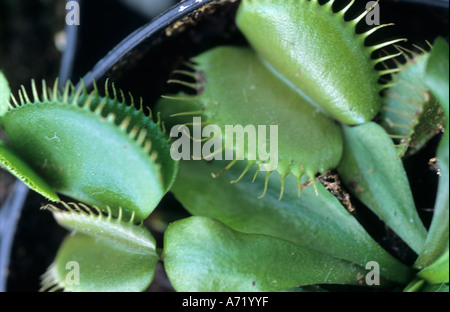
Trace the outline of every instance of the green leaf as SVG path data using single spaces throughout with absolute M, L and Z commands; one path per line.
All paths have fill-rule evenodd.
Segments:
M 64 241 L 58 252 L 55 260 L 43 277 L 42 286 L 42 291 L 48 290 L 53 291 L 62 289 L 66 291 L 83 292 L 131 292 L 144 291 L 149 285 L 153 279 L 154 275 L 154 271 L 158 258 L 155 254 L 149 254 L 137 253 L 117 246 L 105 240 L 100 240 L 94 237 L 88 236 L 81 234 L 69 235 Z
M 8 101 L 10 97 L 11 92 L 8 81 L 7 80 L 3 73 L 0 70 L 0 116 L 4 115 L 8 109 L 9 108 Z
M 49 185 L 31 168 L 17 156 L 13 150 L 11 150 L 0 138 L 0 168 L 3 167 L 16 177 L 27 185 L 31 189 L 35 191 L 50 200 L 55 202 L 59 202 L 59 197 Z
M 419 269 L 425 268 L 436 260 L 449 247 L 449 130 L 449 45 L 442 39 L 438 39 L 432 49 L 426 72 L 426 82 L 435 96 L 439 99 L 447 118 L 446 129 L 437 151 L 438 165 L 440 170 L 440 174 L 438 192 L 434 209 L 434 214 L 425 245 L 418 258 L 414 266 Z
M 343 126 L 344 138 L 344 155 L 341 163 L 338 168 L 339 175 L 351 192 L 376 214 L 417 253 L 422 249 L 427 233 L 417 213 L 407 177 L 401 160 L 397 159 L 397 152 L 391 139 L 382 127 L 371 122 L 355 127 Z
M 164 245 L 164 259 L 166 271 L 173 286 L 177 291 L 274 291 L 289 289 L 298 286 L 321 284 L 358 284 L 364 281 L 365 271 L 356 265 L 346 261 L 340 260 L 284 240 L 264 235 L 240 233 L 211 218 L 205 217 L 193 217 L 172 223 L 165 232 Z
M 445 253 L 432 264 L 424 269 L 418 273 L 418 276 L 426 280 L 428 283 L 432 284 L 449 283 L 449 249 Z
M 317 195 L 313 186 L 306 187 L 298 198 L 297 183 L 294 177 L 286 177 L 283 200 L 279 200 L 280 179 L 278 175 L 271 176 L 265 198 L 256 199 L 265 183 L 265 176 L 259 175 L 252 184 L 253 172 L 251 172 L 238 183 L 229 183 L 240 175 L 242 169 L 240 165 L 233 167 L 216 179 L 211 178 L 211 172 L 216 172 L 225 166 L 223 161 L 216 161 L 209 163 L 202 161 L 181 161 L 179 175 L 172 191 L 176 197 L 191 214 L 212 217 L 224 223 L 235 230 L 246 233 L 265 234 L 286 240 L 357 264 L 364 267 L 370 261 L 377 261 L 380 265 L 381 274 L 385 277 L 394 281 L 405 282 L 409 279 L 410 270 L 394 258 L 377 244 L 357 221 L 342 205 L 321 183 L 316 183 Z

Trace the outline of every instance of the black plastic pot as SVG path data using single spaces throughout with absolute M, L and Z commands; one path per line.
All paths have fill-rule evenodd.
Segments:
M 102 6 L 86 0 L 82 3 L 84 17 L 79 28 L 68 29 L 68 37 L 69 47 L 63 58 L 61 68 L 61 80 L 71 79 L 75 81 L 82 77 L 86 86 L 90 88 L 95 80 L 101 86 L 107 78 L 114 82 L 118 88 L 131 92 L 136 98 L 142 97 L 150 108 L 158 97 L 170 91 L 166 83 L 172 71 L 189 58 L 217 45 L 245 45 L 246 41 L 233 23 L 239 0 L 191 0 L 183 1 L 163 14 L 141 27 L 125 37 L 124 28 L 131 27 L 142 20 L 137 18 L 132 21 L 127 21 L 125 16 L 112 16 L 100 11 Z M 41 212 L 38 208 L 46 201 L 34 193 L 28 193 L 23 186 L 18 183 L 1 210 L 0 233 L 3 233 L 0 253 L 0 290 L 19 291 L 36 291 L 39 287 L 38 278 L 52 261 L 65 232 L 53 220 L 49 213 Z M 385 0 L 380 3 L 382 21 L 395 22 L 397 26 L 391 29 L 389 34 L 394 37 L 408 37 L 412 43 L 423 44 L 426 40 L 433 42 L 436 37 L 441 36 L 448 40 L 448 1 L 391 1 Z M 386 249 L 405 261 L 410 261 L 408 249 L 403 245 L 369 212 L 362 211 L 359 217 L 370 232 Z M 434 174 L 426 169 L 420 170 L 408 170 L 412 187 L 428 195 L 414 198 L 420 207 L 432 207 L 436 188 L 436 180 Z M 423 166 L 432 157 L 437 140 L 431 142 L 428 149 L 409 160 L 406 164 L 406 168 L 415 168 L 418 162 Z M 161 207 L 178 205 L 169 194 L 161 203 Z M 422 216 L 427 224 L 431 216 L 431 212 L 423 212 Z M 96 26 L 106 24 L 107 27 L 100 28 Z M 387 237 L 391 238 L 390 242 L 385 241 Z

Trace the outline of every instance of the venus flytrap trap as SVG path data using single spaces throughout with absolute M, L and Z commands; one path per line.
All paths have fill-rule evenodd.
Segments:
M 354 0 L 337 12 L 333 11 L 334 0 L 321 5 L 318 0 L 306 1 L 291 0 L 275 2 L 268 0 L 242 0 L 236 19 L 237 25 L 260 56 L 267 62 L 268 66 L 290 85 L 301 93 L 314 104 L 342 123 L 352 125 L 370 121 L 380 109 L 382 100 L 379 94 L 382 89 L 388 87 L 378 83 L 381 76 L 397 71 L 398 69 L 379 71 L 375 69 L 376 65 L 396 56 L 395 54 L 372 60 L 371 55 L 376 51 L 404 39 L 388 41 L 369 47 L 364 45 L 366 39 L 378 30 L 391 24 L 377 26 L 362 34 L 356 34 L 356 26 L 369 13 L 370 9 L 353 19 L 345 20 L 347 11 L 354 5 Z
M 152 212 L 164 194 L 169 189 L 176 171 L 176 163 L 170 158 L 169 149 L 163 150 L 167 140 L 157 124 L 133 107 L 126 105 L 124 96 L 120 101 L 115 91 L 111 99 L 106 86 L 106 96 L 100 96 L 98 89 L 88 93 L 83 87 L 75 91 L 73 86 L 67 85 L 62 93 L 55 87 L 49 92 L 44 82 L 40 98 L 33 82 L 33 99 L 29 98 L 24 88 L 19 91 L 19 102 L 13 97 L 9 109 L 0 119 L 0 123 L 8 139 L 9 145 L 17 156 L 32 167 L 55 191 L 81 202 L 101 207 L 110 206 L 116 216 L 119 202 L 126 218 L 134 214 L 137 220 L 143 220 Z M 122 170 L 116 170 L 119 165 Z
M 429 56 L 429 53 L 423 50 L 421 54 L 408 51 L 402 51 L 405 49 L 400 47 L 399 48 L 406 59 L 406 64 L 397 63 L 399 67 L 407 69 L 399 72 L 393 75 L 393 86 L 386 90 L 384 97 L 385 101 L 381 111 L 381 124 L 398 145 L 398 152 L 400 156 L 411 155 L 416 151 L 420 150 L 431 138 L 444 129 L 445 116 L 442 112 L 442 108 L 425 83 L 425 72 Z
M 112 211 L 108 206 L 106 214 L 96 207 L 91 207 L 81 204 L 70 204 L 62 203 L 64 207 L 58 208 L 52 205 L 48 205 L 43 208 L 52 211 L 57 222 L 62 226 L 73 232 L 64 241 L 54 261 L 43 276 L 42 283 L 42 290 L 56 291 L 61 289 L 67 291 L 144 291 L 153 279 L 155 266 L 159 258 L 156 248 L 156 243 L 150 232 L 141 222 L 135 223 L 134 215 L 128 220 L 124 220 L 120 208 L 118 218 L 112 216 Z M 67 282 L 67 272 L 66 264 L 71 261 L 76 261 L 80 268 L 79 284 Z
M 342 138 L 339 127 L 329 118 L 305 101 L 300 95 L 290 88 L 268 70 L 253 51 L 247 48 L 220 47 L 196 57 L 192 61 L 199 65 L 194 66 L 198 77 L 206 77 L 205 85 L 197 95 L 189 100 L 198 102 L 198 109 L 190 113 L 195 116 L 200 111 L 205 124 L 215 124 L 227 135 L 226 127 L 230 125 L 242 125 L 248 137 L 244 144 L 239 144 L 238 136 L 217 137 L 223 141 L 223 145 L 213 146 L 212 155 L 232 151 L 234 155 L 233 160 L 226 168 L 226 171 L 239 160 L 248 159 L 248 164 L 241 177 L 254 165 L 266 172 L 267 182 L 271 173 L 276 170 L 281 177 L 280 199 L 282 197 L 284 180 L 291 173 L 297 178 L 299 190 L 301 178 L 306 175 L 313 181 L 317 172 L 322 173 L 337 166 L 342 155 Z M 262 125 L 268 128 L 272 125 L 278 126 L 278 134 L 276 148 L 276 167 L 272 158 L 267 161 L 261 160 L 261 150 L 273 153 L 273 137 L 268 135 L 262 140 L 251 137 L 245 129 L 247 125 Z M 171 105 L 170 101 L 177 101 L 176 96 L 158 105 Z

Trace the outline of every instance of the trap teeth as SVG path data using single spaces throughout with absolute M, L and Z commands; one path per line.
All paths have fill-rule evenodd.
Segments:
M 11 98 L 16 107 L 9 107 L 0 120 L 0 125 L 5 131 L 9 145 L 0 146 L 0 160 L 2 164 L 7 164 L 7 168 L 31 188 L 53 201 L 59 201 L 58 193 L 73 198 L 78 201 L 101 207 L 125 207 L 122 213 L 127 217 L 133 215 L 136 220 L 143 220 L 152 212 L 166 192 L 170 189 L 177 171 L 177 164 L 170 156 L 170 146 L 161 128 L 142 112 L 120 101 L 118 97 L 123 96 L 123 92 L 117 92 L 113 85 L 112 99 L 108 90 L 109 84 L 105 86 L 106 97 L 100 95 L 97 89 L 89 93 L 82 87 L 77 89 L 69 82 L 60 92 L 56 82 L 52 90 L 47 90 L 45 81 L 41 84 L 45 90 L 39 95 L 35 82 L 32 81 L 32 99 L 27 93 L 25 87 L 21 87 L 18 93 L 19 99 Z M 156 162 L 165 162 L 163 166 Z

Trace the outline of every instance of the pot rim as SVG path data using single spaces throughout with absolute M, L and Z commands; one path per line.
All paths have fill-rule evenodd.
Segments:
M 110 70 L 114 70 L 124 64 L 133 55 L 133 51 L 146 40 L 153 38 L 155 34 L 164 32 L 172 26 L 176 31 L 176 22 L 199 12 L 210 6 L 236 2 L 237 0 L 185 0 L 180 2 L 171 8 L 159 15 L 148 23 L 133 32 L 125 38 L 111 50 L 101 59 L 97 63 L 82 79 L 86 88 L 88 89 L 92 88 L 94 82 L 99 80 L 107 74 Z M 81 86 L 79 82 L 78 87 Z

